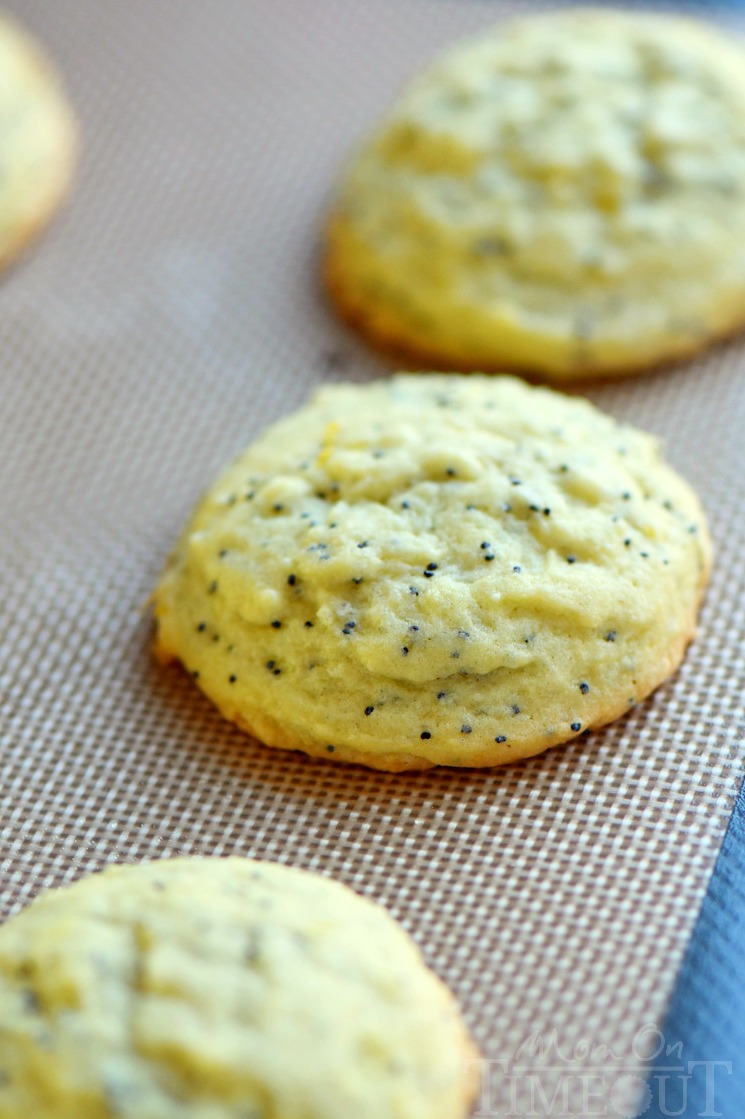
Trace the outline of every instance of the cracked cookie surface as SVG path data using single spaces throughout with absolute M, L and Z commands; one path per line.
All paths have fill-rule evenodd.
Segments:
M 691 638 L 710 563 L 709 537 L 701 507 L 691 488 L 663 461 L 656 440 L 605 415 L 588 403 L 511 378 L 413 374 L 366 386 L 338 385 L 321 389 L 306 407 L 272 427 L 229 468 L 200 503 L 155 592 L 156 650 L 163 660 L 179 659 L 221 711 L 267 744 L 392 770 L 501 764 L 543 750 L 621 715 L 675 670 Z
M 452 996 L 425 964 L 412 940 L 382 908 L 328 878 L 274 864 L 233 857 L 224 859 L 166 859 L 147 864 L 108 869 L 65 889 L 48 892 L 0 930 L 0 1118 L 11 1119 L 316 1119 L 464 1119 L 473 1090 L 477 1056 Z
M 372 340 L 430 368 L 528 370 L 554 380 L 633 372 L 663 360 L 685 356 L 744 325 L 745 309 L 745 47 L 711 25 L 663 14 L 582 9 L 534 16 L 503 24 L 446 52 L 409 85 L 381 125 L 350 163 L 330 220 L 325 276 L 336 307 Z

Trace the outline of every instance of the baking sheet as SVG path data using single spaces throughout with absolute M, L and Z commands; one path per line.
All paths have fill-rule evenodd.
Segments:
M 249 854 L 322 871 L 385 903 L 417 938 L 431 964 L 456 992 L 488 1062 L 479 1114 L 632 1114 L 644 1058 L 654 1039 L 742 777 L 745 602 L 745 342 L 723 345 L 693 364 L 591 391 L 599 405 L 666 438 L 669 457 L 701 493 L 711 520 L 718 558 L 698 637 L 678 675 L 616 725 L 540 757 L 502 770 L 391 776 L 269 751 L 226 724 L 180 671 L 158 668 L 149 655 L 151 622 L 142 609 L 163 561 L 195 500 L 224 462 L 321 381 L 384 376 L 388 368 L 332 318 L 317 287 L 319 232 L 341 162 L 410 72 L 449 40 L 526 5 L 458 0 L 245 0 L 97 3 L 93 0 L 15 0 L 7 6 L 43 39 L 65 73 L 83 124 L 84 150 L 74 198 L 46 239 L 0 284 L 0 908 L 10 914 L 39 891 L 111 863 L 178 854 Z

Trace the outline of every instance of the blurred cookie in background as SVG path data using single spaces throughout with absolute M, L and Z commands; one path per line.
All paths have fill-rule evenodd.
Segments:
M 43 230 L 66 196 L 72 181 L 78 149 L 78 130 L 74 113 L 58 75 L 40 45 L 12 19 L 2 13 L 0 17 L 0 268 L 12 263 Z
M 669 15 L 604 9 L 577 9 L 530 16 L 500 25 L 451 49 L 413 80 L 347 169 L 329 224 L 324 276 L 334 304 L 370 341 L 410 363 L 466 371 L 516 369 L 557 381 L 637 372 L 663 361 L 687 356 L 745 324 L 745 49 L 711 25 Z

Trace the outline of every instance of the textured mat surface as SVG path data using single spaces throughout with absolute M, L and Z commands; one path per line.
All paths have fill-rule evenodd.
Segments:
M 597 404 L 666 438 L 670 458 L 699 490 L 709 511 L 718 559 L 698 638 L 678 676 L 617 725 L 509 769 L 394 777 L 267 751 L 226 724 L 180 672 L 154 666 L 148 652 L 151 624 L 143 608 L 162 562 L 199 493 L 226 460 L 321 380 L 383 376 L 387 368 L 335 323 L 315 283 L 319 230 L 343 157 L 409 73 L 444 43 L 518 7 L 461 0 L 290 0 L 106 4 L 88 0 L 15 0 L 9 6 L 44 40 L 66 74 L 84 126 L 84 156 L 72 204 L 37 249 L 0 283 L 0 905 L 6 915 L 40 890 L 112 862 L 179 853 L 247 853 L 324 871 L 387 904 L 418 939 L 434 967 L 454 987 L 490 1063 L 480 1113 L 630 1115 L 653 1025 L 662 1018 L 742 778 L 745 610 L 745 342 L 722 346 L 693 364 L 591 392 Z M 536 1032 L 555 1043 L 544 1055 L 529 1041 Z

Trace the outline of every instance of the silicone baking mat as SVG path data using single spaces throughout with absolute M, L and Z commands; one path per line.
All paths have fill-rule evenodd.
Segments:
M 14 0 L 9 7 L 43 39 L 65 73 L 83 125 L 83 159 L 71 204 L 46 238 L 0 285 L 0 860 L 2 914 L 13 912 L 40 890 L 115 862 L 179 854 L 250 854 L 322 871 L 385 903 L 418 939 L 429 961 L 455 990 L 487 1060 L 480 1115 L 629 1115 L 690 934 L 742 775 L 745 612 L 745 342 L 721 346 L 699 361 L 591 392 L 599 405 L 664 437 L 670 458 L 703 495 L 716 541 L 717 562 L 697 639 L 678 675 L 616 725 L 533 760 L 500 770 L 389 776 L 265 749 L 225 723 L 180 670 L 157 668 L 149 654 L 151 622 L 143 608 L 162 563 L 196 498 L 226 460 L 323 380 L 368 380 L 389 370 L 331 317 L 316 283 L 320 230 L 342 160 L 412 70 L 444 44 L 520 7 L 476 0 L 171 0 L 100 4 L 94 0 Z

